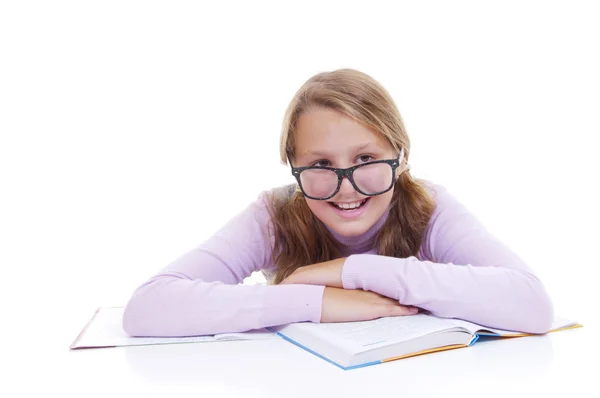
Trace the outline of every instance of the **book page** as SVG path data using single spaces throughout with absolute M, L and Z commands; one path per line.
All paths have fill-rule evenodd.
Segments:
M 449 319 L 452 323 L 458 326 L 465 328 L 473 333 L 477 333 L 481 335 L 500 336 L 507 336 L 505 337 L 527 335 L 527 333 L 516 331 L 506 330 L 494 328 L 487 327 L 463 320 L 457 319 Z M 552 323 L 550 331 L 556 330 L 565 327 L 573 326 L 577 322 L 561 317 L 556 317 Z
M 69 349 L 94 348 L 126 346 L 181 343 L 202 342 L 233 340 L 254 340 L 259 339 L 280 338 L 276 334 L 265 329 L 261 329 L 242 333 L 230 333 L 202 336 L 180 337 L 131 337 L 125 333 L 122 327 L 123 307 L 104 307 L 98 309 L 93 318 L 83 330 Z
M 474 334 L 483 329 L 484 329 L 484 327 L 480 325 L 467 321 L 459 319 L 448 319 L 451 323 L 457 326 L 465 329 L 469 331 Z
M 425 335 L 454 328 L 448 321 L 433 316 L 422 314 L 416 315 L 380 318 L 372 321 L 336 323 L 323 323 L 316 325 L 305 325 L 311 327 L 310 332 L 327 340 L 332 341 L 349 352 L 358 352 L 416 338 Z
M 480 327 L 481 331 L 477 334 L 484 335 L 498 335 L 504 337 L 518 336 L 522 336 L 529 335 L 528 333 L 524 333 L 519 331 L 515 331 L 507 330 L 485 327 Z M 576 322 L 565 318 L 560 317 L 556 317 L 553 322 L 549 331 L 549 332 L 566 327 L 572 326 L 577 324 Z

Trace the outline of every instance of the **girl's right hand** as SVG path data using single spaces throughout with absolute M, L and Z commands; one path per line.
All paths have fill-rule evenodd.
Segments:
M 408 306 L 404 306 L 392 299 L 370 291 L 360 290 L 348 290 L 331 287 L 325 287 L 322 304 L 321 323 L 334 322 L 364 321 L 384 317 L 393 316 L 414 315 L 418 313 L 418 308 Z

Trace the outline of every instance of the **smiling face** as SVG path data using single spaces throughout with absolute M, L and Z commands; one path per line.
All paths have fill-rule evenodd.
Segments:
M 386 138 L 339 112 L 323 108 L 312 108 L 301 115 L 297 120 L 295 139 L 295 154 L 294 167 L 311 166 L 325 166 L 339 168 L 345 168 L 377 160 L 397 158 L 398 154 Z M 356 236 L 365 232 L 381 218 L 391 201 L 393 194 L 393 189 L 376 196 L 366 196 L 355 190 L 348 179 L 344 178 L 336 195 L 326 200 L 316 200 L 305 198 L 308 206 L 318 219 L 337 233 L 344 236 Z M 360 204 L 358 209 L 350 209 L 355 207 Z

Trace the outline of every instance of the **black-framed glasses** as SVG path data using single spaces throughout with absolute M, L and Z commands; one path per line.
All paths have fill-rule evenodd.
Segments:
M 374 196 L 382 194 L 392 189 L 394 182 L 394 177 L 396 169 L 398 168 L 403 157 L 404 150 L 402 149 L 398 158 L 373 161 L 343 169 L 323 166 L 292 167 L 292 174 L 296 179 L 301 190 L 305 197 L 315 200 L 326 200 L 331 198 L 336 195 L 340 188 L 344 177 L 348 178 L 355 190 L 366 196 Z

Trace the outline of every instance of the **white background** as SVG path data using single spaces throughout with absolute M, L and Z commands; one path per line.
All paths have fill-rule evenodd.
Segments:
M 4 358 L 10 358 L 15 382 L 36 371 L 26 353 L 37 352 L 35 363 L 61 368 L 52 355 L 66 350 L 97 306 L 124 305 L 135 287 L 187 250 L 196 246 L 266 189 L 293 181 L 288 169 L 279 163 L 279 133 L 285 108 L 299 86 L 314 73 L 344 67 L 356 68 L 373 76 L 392 94 L 404 119 L 412 144 L 412 174 L 444 185 L 495 233 L 529 262 L 551 292 L 557 313 L 591 325 L 597 325 L 598 281 L 598 146 L 600 97 L 599 60 L 600 14 L 594 2 L 573 1 L 553 2 L 512 1 L 494 2 L 306 2 L 171 2 L 115 1 L 2 2 L 0 6 L 0 239 L 2 334 L 13 343 L 2 349 Z

